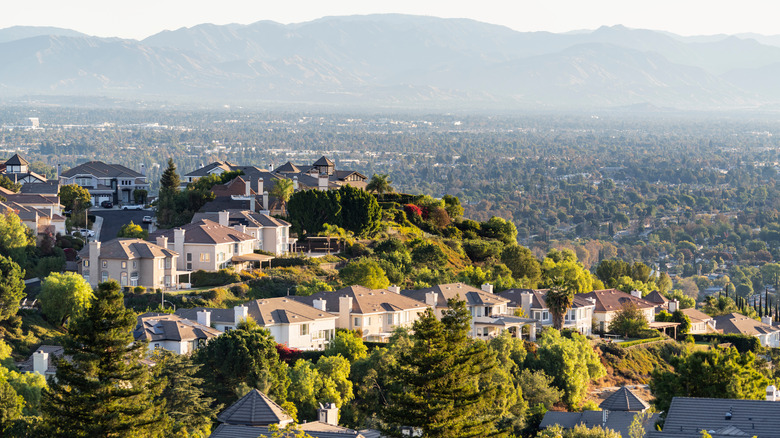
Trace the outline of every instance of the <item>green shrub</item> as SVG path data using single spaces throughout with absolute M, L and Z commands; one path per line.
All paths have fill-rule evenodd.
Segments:
M 222 269 L 216 272 L 207 272 L 202 269 L 191 274 L 192 282 L 193 287 L 199 287 L 220 286 L 241 281 L 240 276 L 231 269 Z

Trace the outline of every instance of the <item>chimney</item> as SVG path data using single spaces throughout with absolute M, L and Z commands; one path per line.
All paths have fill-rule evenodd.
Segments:
M 167 249 L 168 247 L 168 238 L 164 236 L 158 236 L 156 239 L 156 244 L 159 246 Z
M 273 172 L 273 164 L 269 164 L 268 166 L 268 170 L 269 172 Z
M 37 350 L 33 355 L 33 372 L 41 375 L 45 377 L 48 369 L 49 361 L 49 353 L 47 353 L 42 350 Z
M 672 300 L 668 302 L 668 311 L 671 313 L 673 313 L 678 310 L 679 306 L 679 302 L 676 300 Z
M 353 297 L 348 296 L 344 295 L 339 297 L 339 316 L 337 322 L 337 328 L 351 329 L 351 315 L 352 309 Z
M 223 226 L 227 227 L 229 223 L 229 212 L 227 211 L 221 211 L 219 212 L 218 213 L 218 223 L 222 226 Z
M 263 193 L 264 189 L 264 181 L 262 177 L 259 177 L 257 181 L 257 189 L 256 193 L 259 194 Z
M 631 295 L 638 298 L 642 298 L 642 295 L 641 291 L 637 290 L 632 290 L 631 293 Z
M 318 175 L 318 189 L 324 191 L 328 190 L 328 184 L 329 180 L 328 175 L 323 173 Z
M 295 176 L 293 178 L 293 187 L 294 191 L 298 191 L 299 189 L 299 185 L 298 178 L 299 177 Z
M 326 305 L 327 301 L 323 299 L 317 299 L 313 300 L 313 307 L 321 311 L 326 311 Z
M 327 403 L 323 406 L 320 402 L 319 406 L 321 407 L 317 410 L 318 414 L 318 419 L 320 422 L 335 426 L 338 426 L 338 418 L 339 410 L 335 403 Z
M 245 182 L 245 196 L 248 197 L 250 196 L 251 190 L 251 183 L 249 179 L 248 178 Z
M 607 422 L 609 414 L 609 412 L 607 409 L 603 409 L 605 410 L 602 410 L 602 427 L 606 427 Z
M 270 210 L 269 205 L 269 195 L 267 191 L 264 191 L 262 197 L 263 195 L 263 209 L 266 210 Z
M 761 322 L 763 323 L 771 326 L 772 324 L 772 316 L 765 316 L 761 318 Z
M 493 288 L 495 287 L 491 284 L 489 283 L 485 283 L 481 286 L 481 290 L 488 293 L 493 293 Z
M 766 389 L 766 400 L 769 401 L 778 401 L 779 396 L 778 393 L 777 388 L 773 385 L 769 385 Z
M 89 241 L 89 246 L 90 284 L 95 288 L 102 279 L 100 261 L 101 246 L 101 242 L 97 241 Z
M 207 310 L 203 309 L 205 310 L 199 311 L 196 313 L 197 317 L 197 322 L 202 325 L 209 327 L 211 326 L 211 311 Z
M 530 310 L 533 296 L 531 292 L 522 292 L 521 294 L 520 301 L 521 307 L 524 313 L 526 318 L 530 318 Z
M 146 176 L 146 171 L 145 164 L 143 163 L 141 163 L 140 168 L 140 173 L 144 176 Z
M 178 269 L 183 271 L 185 268 L 186 258 L 184 249 L 185 237 L 185 230 L 181 228 L 178 228 L 173 231 L 174 236 L 173 241 L 174 247 L 174 251 L 180 255 L 178 259 L 179 263 Z
M 234 309 L 234 325 L 238 325 L 241 321 L 246 320 L 248 317 L 248 307 L 242 305 L 240 306 L 235 306 Z
M 389 291 L 396 294 L 400 294 L 400 287 L 396 285 L 392 285 L 388 287 L 388 289 Z
M 257 196 L 254 195 L 250 196 L 250 204 L 249 209 L 252 213 L 256 212 L 256 197 Z
M 425 303 L 429 306 L 433 307 L 434 308 L 434 310 L 437 305 L 437 301 L 438 295 L 436 292 L 430 291 L 432 292 L 426 292 L 425 297 Z
M 58 163 L 56 168 L 57 174 L 57 180 L 59 184 L 59 181 L 61 174 L 62 165 L 59 163 Z

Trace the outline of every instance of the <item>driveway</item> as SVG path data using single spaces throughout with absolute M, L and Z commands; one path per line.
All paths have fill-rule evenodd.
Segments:
M 103 218 L 99 241 L 105 242 L 116 238 L 119 231 L 122 226 L 131 222 L 140 225 L 147 230 L 149 229 L 149 224 L 142 224 L 143 217 L 148 215 L 154 217 L 154 212 L 145 210 L 131 210 L 97 209 L 90 209 L 90 213 Z

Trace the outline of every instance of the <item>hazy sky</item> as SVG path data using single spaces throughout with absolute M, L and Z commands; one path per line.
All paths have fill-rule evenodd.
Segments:
M 464 18 L 504 25 L 519 31 L 544 30 L 558 32 L 580 29 L 593 29 L 603 25 L 622 24 L 629 27 L 671 31 L 683 35 L 754 32 L 770 35 L 780 34 L 778 15 L 780 2 L 773 0 L 490 0 L 111 0 L 6 0 L 0 8 L 0 28 L 21 25 L 54 26 L 68 28 L 99 36 L 115 36 L 140 39 L 166 29 L 172 29 L 204 23 L 226 24 L 235 23 L 247 24 L 262 20 L 290 23 L 307 21 L 325 16 L 382 13 L 399 13 Z

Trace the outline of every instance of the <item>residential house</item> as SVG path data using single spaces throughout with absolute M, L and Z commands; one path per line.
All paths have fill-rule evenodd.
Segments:
M 667 412 L 662 431 L 651 431 L 647 434 L 647 438 L 698 438 L 702 436 L 702 431 L 706 431 L 712 438 L 740 437 L 775 438 L 780 436 L 780 401 L 775 386 L 768 386 L 766 400 L 757 400 L 706 398 L 674 397 Z
M 196 213 L 193 218 L 193 222 L 205 219 L 219 222 L 222 225 L 231 227 L 256 238 L 254 249 L 266 251 L 279 255 L 293 251 L 297 239 L 289 237 L 290 223 L 273 217 L 267 214 L 254 212 L 250 210 L 227 210 L 227 216 L 218 212 Z
M 178 271 L 215 271 L 231 266 L 235 267 L 239 271 L 247 268 L 256 262 L 265 261 L 270 257 L 254 253 L 256 237 L 221 224 L 227 224 L 228 212 L 222 212 L 218 223 L 210 220 L 204 219 L 172 229 L 159 230 L 149 235 L 149 240 L 154 241 L 160 246 L 171 249 L 180 255 L 177 266 Z
M 689 330 L 689 334 L 695 334 L 716 333 L 720 331 L 716 328 L 716 320 L 712 317 L 698 310 L 691 308 L 680 310 L 689 318 L 691 326 Z
M 272 436 L 270 426 L 274 425 L 282 429 L 295 420 L 283 408 L 257 389 L 253 389 L 243 397 L 217 415 L 217 421 L 220 423 L 212 433 L 209 438 L 256 438 L 260 436 Z M 299 429 L 313 438 L 366 438 L 361 432 L 338 426 L 338 409 L 332 402 L 325 405 L 320 404 L 318 411 L 319 421 L 305 422 L 299 425 Z
M 206 203 L 199 211 L 204 213 L 209 212 L 216 212 L 224 210 L 247 210 L 252 212 L 267 213 L 271 213 L 273 208 L 271 204 L 275 203 L 277 199 L 269 197 L 268 189 L 274 185 L 269 184 L 265 181 L 276 182 L 276 178 L 264 171 L 261 175 L 253 179 L 249 176 L 239 176 L 223 184 L 213 186 L 211 190 L 215 197 L 215 199 Z M 256 185 L 252 188 L 252 180 Z M 280 212 L 272 211 L 275 215 Z
M 235 329 L 239 322 L 250 317 L 260 326 L 269 330 L 277 343 L 285 345 L 291 348 L 303 350 L 323 350 L 335 336 L 336 322 L 337 316 L 327 312 L 294 300 L 289 297 L 281 297 L 255 300 L 251 301 L 245 305 L 237 306 L 232 309 L 214 309 L 204 308 L 180 309 L 176 311 L 177 315 L 197 322 L 206 326 L 213 326 L 216 330 L 225 331 Z
M 0 212 L 13 211 L 20 219 L 23 224 L 30 228 L 34 235 L 39 241 L 46 235 L 53 237 L 58 234 L 66 234 L 66 219 L 63 215 L 55 213 L 55 208 L 47 208 L 43 209 L 32 206 L 15 203 L 16 202 L 0 202 Z
M 654 322 L 656 305 L 641 298 L 641 292 L 635 291 L 630 294 L 614 289 L 609 289 L 605 290 L 598 290 L 582 294 L 575 294 L 575 297 L 580 297 L 585 299 L 592 298 L 596 304 L 593 312 L 595 321 L 598 326 L 599 331 L 604 332 L 609 329 L 609 324 L 619 312 L 623 309 L 626 304 L 631 303 L 637 307 L 643 314 L 648 323 Z
M 177 267 L 180 254 L 163 246 L 135 238 L 118 238 L 106 242 L 92 241 L 79 252 L 78 273 L 82 275 L 89 284 L 95 287 L 100 283 L 112 279 L 117 280 L 121 286 L 126 287 L 142 286 L 151 289 L 159 289 L 177 287 L 179 271 Z
M 28 161 L 17 153 L 12 156 L 2 164 L 0 166 L 0 175 L 4 176 L 14 182 L 25 185 L 29 183 L 43 183 L 47 181 L 46 177 L 30 170 Z
M 513 314 L 517 309 L 522 309 L 523 315 L 538 322 L 538 328 L 553 326 L 552 314 L 546 303 L 547 290 L 521 289 L 509 289 L 496 294 L 508 300 L 508 311 Z M 572 306 L 565 314 L 563 328 L 576 330 L 585 335 L 590 335 L 592 331 L 593 319 L 593 312 L 595 308 L 594 300 L 575 295 Z
M 361 330 L 365 341 L 387 341 L 397 327 L 410 327 L 418 319 L 419 313 L 423 312 L 428 306 L 424 303 L 412 298 L 402 295 L 399 287 L 393 286 L 388 289 L 370 289 L 357 285 L 343 288 L 335 292 L 325 291 L 319 292 L 309 296 L 294 296 L 290 298 L 338 316 L 335 327 L 352 330 Z
M 713 317 L 717 329 L 725 334 L 739 334 L 756 336 L 759 340 L 762 346 L 775 348 L 780 346 L 780 327 L 772 326 L 772 317 L 764 317 L 761 322 L 738 313 L 731 313 Z
M 24 362 L 15 363 L 19 371 L 25 373 L 37 373 L 45 377 L 55 376 L 56 372 L 56 361 L 64 356 L 64 349 L 62 346 L 50 345 L 40 345 Z M 64 357 L 69 358 L 69 356 Z
M 211 339 L 218 336 L 222 333 L 211 327 L 173 314 L 157 313 L 146 313 L 138 316 L 138 322 L 133 334 L 135 341 L 148 341 L 149 350 L 164 349 L 177 354 L 190 354 L 207 343 Z
M 647 410 L 650 406 L 627 387 L 623 386 L 611 395 L 600 404 L 601 411 L 566 412 L 552 411 L 546 412 L 538 428 L 543 429 L 556 425 L 560 426 L 565 429 L 571 429 L 578 425 L 584 425 L 590 428 L 598 426 L 616 431 L 625 437 L 629 436 L 629 429 L 636 415 Z M 646 433 L 655 429 L 655 424 L 660 418 L 660 413 L 653 413 L 644 425 Z
M 417 290 L 403 290 L 401 294 L 425 303 L 433 308 L 436 316 L 440 318 L 448 308 L 448 302 L 451 298 L 465 301 L 467 308 L 472 316 L 470 336 L 482 339 L 491 339 L 505 330 L 509 330 L 513 335 L 519 337 L 522 333 L 522 326 L 529 325 L 530 338 L 535 339 L 536 331 L 536 322 L 529 318 L 516 317 L 508 311 L 509 300 L 498 295 L 492 293 L 492 285 L 486 284 L 480 289 L 461 283 L 450 283 Z
M 656 305 L 656 312 L 659 312 L 663 310 L 668 310 L 668 304 L 670 300 L 664 296 L 658 291 L 654 290 L 645 296 L 643 299 Z
M 139 189 L 148 191 L 150 186 L 146 178 L 144 165 L 142 163 L 140 173 L 119 164 L 109 164 L 98 161 L 91 161 L 79 165 L 59 174 L 59 181 L 60 185 L 76 184 L 87 189 L 92 197 L 91 201 L 93 205 L 99 205 L 104 201 L 110 201 L 116 204 L 135 204 L 134 192 Z

